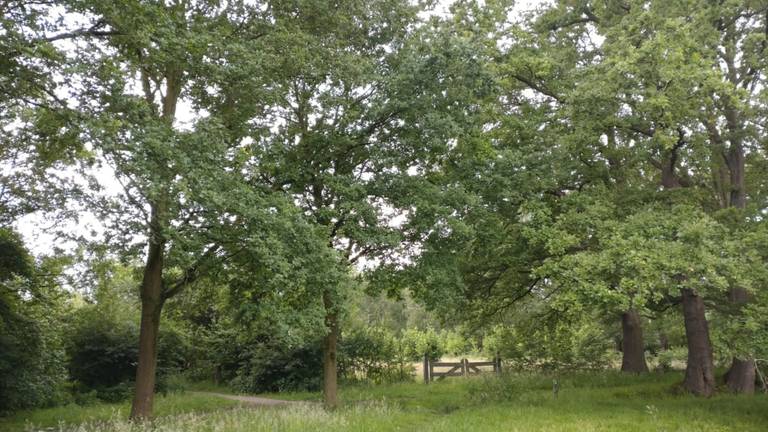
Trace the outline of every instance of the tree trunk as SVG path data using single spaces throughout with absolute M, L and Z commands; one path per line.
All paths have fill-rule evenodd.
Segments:
M 665 158 L 662 162 L 661 176 L 661 180 L 662 186 L 666 189 L 675 189 L 681 187 L 680 179 L 676 173 L 675 168 L 676 154 L 672 153 L 673 154 Z
M 715 387 L 713 355 L 703 301 L 701 297 L 692 289 L 684 288 L 681 292 L 688 352 L 688 357 L 684 383 L 684 388 L 695 395 L 704 396 L 709 396 L 713 394 Z
M 338 405 L 337 361 L 337 345 L 339 329 L 337 315 L 334 313 L 327 312 L 326 318 L 327 334 L 324 339 L 323 354 L 323 384 L 324 404 L 327 409 L 335 409 Z
M 681 290 L 688 354 L 685 378 L 683 385 L 686 390 L 696 395 L 709 396 L 714 392 L 715 384 L 714 375 L 713 352 L 710 339 L 703 301 L 692 289 L 682 288 Z M 663 188 L 667 190 L 677 189 L 683 186 L 680 177 L 676 172 L 677 152 L 686 142 L 684 135 L 679 129 L 679 138 L 677 143 L 662 160 L 661 169 L 661 180 Z
M 730 390 L 737 393 L 750 394 L 754 394 L 756 373 L 755 368 L 755 363 L 753 359 L 741 359 L 734 357 L 730 368 L 726 374 L 726 384 Z
M 663 332 L 659 334 L 659 342 L 660 350 L 663 351 L 669 350 L 670 346 L 669 344 L 669 340 L 668 336 L 664 333 Z
M 741 209 L 746 208 L 745 168 L 745 153 L 742 145 L 737 141 L 732 143 L 727 156 L 727 163 L 730 175 L 730 206 Z
M 754 359 L 748 358 L 741 358 L 733 357 L 732 364 L 725 376 L 725 380 L 727 385 L 730 390 L 737 393 L 754 394 L 755 388 L 755 364 Z M 729 294 L 730 301 L 741 307 L 749 301 L 749 296 L 747 291 L 742 288 L 732 288 Z
M 152 415 L 157 363 L 157 344 L 161 312 L 164 301 L 162 280 L 164 245 L 163 241 L 151 240 L 141 288 L 141 297 L 142 303 L 138 359 L 134 396 L 130 415 L 130 419 L 149 419 Z
M 725 159 L 730 175 L 730 206 L 735 208 L 742 209 L 746 207 L 745 169 L 745 151 L 740 139 L 734 139 L 731 144 Z M 731 366 L 725 376 L 726 383 L 730 390 L 737 393 L 753 394 L 755 389 L 755 366 L 754 359 L 733 357 Z M 733 106 L 727 105 L 726 110 L 727 125 L 732 134 L 739 136 L 743 131 L 743 126 L 738 117 L 738 112 Z M 732 287 L 729 293 L 730 301 L 740 308 L 749 301 L 749 293 L 742 287 Z
M 165 182 L 158 182 L 156 186 L 164 187 L 163 191 L 151 204 L 151 218 L 149 226 L 147 259 L 140 291 L 142 303 L 138 358 L 134 396 L 132 404 L 130 418 L 134 420 L 151 418 L 152 416 L 157 364 L 157 345 L 161 313 L 165 298 L 163 279 L 165 244 L 163 231 L 168 222 L 168 191 L 166 187 L 172 180 L 166 177 Z M 162 109 L 160 117 L 172 130 L 179 96 L 182 91 L 184 71 L 168 64 L 165 71 L 165 93 L 162 97 Z M 146 102 L 155 107 L 154 94 L 147 84 L 144 89 Z M 146 68 L 141 67 L 142 81 L 149 82 Z M 161 90 L 159 83 L 156 90 Z
M 622 351 L 623 355 L 622 362 L 621 371 L 625 372 L 640 373 L 648 372 L 648 368 L 644 354 L 644 344 L 641 318 L 637 310 L 630 309 L 622 314 Z

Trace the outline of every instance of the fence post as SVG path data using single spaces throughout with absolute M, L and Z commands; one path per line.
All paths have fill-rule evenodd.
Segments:
M 425 384 L 429 384 L 431 376 L 430 371 L 429 357 L 428 352 L 424 354 L 423 368 L 423 372 L 424 380 Z
M 494 359 L 494 371 L 497 375 L 501 374 L 502 370 L 501 359 L 498 353 L 497 353 Z
M 469 375 L 469 368 L 468 361 L 465 357 L 463 360 L 462 358 L 462 372 L 464 377 L 468 377 Z

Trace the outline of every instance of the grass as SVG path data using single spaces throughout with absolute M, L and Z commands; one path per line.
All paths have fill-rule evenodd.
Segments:
M 69 424 L 75 424 L 77 419 L 90 421 L 78 427 L 63 427 L 59 429 L 82 432 L 101 431 L 220 431 L 224 432 L 269 431 L 444 431 L 759 431 L 768 430 L 768 396 L 740 396 L 723 393 L 709 399 L 697 398 L 681 393 L 675 385 L 683 379 L 680 373 L 633 376 L 605 372 L 593 374 L 566 374 L 558 376 L 522 375 L 466 379 L 458 378 L 427 385 L 415 382 L 388 385 L 342 387 L 343 406 L 334 412 L 327 412 L 317 403 L 296 404 L 280 408 L 240 408 L 221 410 L 230 402 L 187 393 L 158 399 L 157 412 L 160 417 L 151 426 L 131 424 L 123 420 L 125 412 L 103 412 L 96 418 L 86 407 L 71 413 Z M 282 393 L 271 396 L 283 399 L 315 401 L 321 399 L 318 393 Z M 558 379 L 560 386 L 558 397 L 553 397 L 552 379 Z M 41 419 L 41 411 L 33 412 L 32 419 Z M 0 423 L 0 430 L 19 430 L 7 428 L 5 423 Z M 176 409 L 171 408 L 176 397 Z M 188 404 L 187 399 L 199 401 Z
M 85 406 L 81 406 L 73 404 L 58 407 L 16 412 L 11 417 L 0 417 L 0 431 L 7 432 L 34 430 L 45 428 L 53 428 L 66 430 L 73 425 L 77 425 L 87 422 L 103 422 L 126 418 L 130 410 L 130 402 L 116 404 L 98 403 Z M 166 395 L 158 395 L 155 399 L 154 411 L 157 417 L 175 416 L 187 413 L 201 413 L 239 407 L 240 403 L 233 401 L 213 396 L 190 393 L 170 393 Z

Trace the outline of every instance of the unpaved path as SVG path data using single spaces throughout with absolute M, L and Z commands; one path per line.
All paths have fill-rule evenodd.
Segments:
M 282 400 L 259 397 L 251 396 L 245 396 L 211 392 L 193 392 L 195 393 L 219 397 L 227 399 L 241 401 L 253 406 L 278 406 L 292 404 L 308 403 L 306 402 Z

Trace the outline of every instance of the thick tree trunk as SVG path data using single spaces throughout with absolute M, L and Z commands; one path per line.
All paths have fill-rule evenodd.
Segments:
M 157 361 L 157 344 L 161 312 L 164 301 L 162 279 L 163 266 L 164 242 L 151 240 L 141 288 L 141 297 L 142 303 L 138 358 L 134 397 L 130 415 L 131 419 L 146 419 L 152 417 Z
M 713 355 L 704 306 L 702 298 L 691 289 L 685 288 L 681 290 L 686 335 L 688 350 L 688 358 L 684 383 L 684 388 L 695 395 L 704 396 L 709 396 L 713 394 L 715 386 Z
M 703 300 L 693 289 L 683 288 L 681 292 L 688 353 L 685 379 L 683 384 L 685 389 L 694 394 L 704 396 L 709 396 L 713 393 L 715 388 L 713 354 Z M 683 186 L 679 175 L 676 170 L 677 152 L 686 142 L 683 132 L 679 130 L 679 138 L 677 143 L 663 160 L 661 166 L 661 177 L 662 186 L 667 190 L 677 189 Z
M 641 318 L 637 310 L 630 309 L 622 314 L 622 351 L 623 355 L 621 368 L 622 372 L 640 373 L 649 372 L 644 353 L 644 344 Z
M 745 167 L 745 152 L 741 140 L 737 139 L 732 141 L 725 159 L 730 176 L 730 198 L 729 203 L 731 207 L 742 209 L 746 208 Z M 738 393 L 753 394 L 755 389 L 755 366 L 754 359 L 733 357 L 731 366 L 725 376 L 726 383 L 730 390 Z M 734 135 L 743 131 L 743 126 L 739 120 L 737 111 L 731 106 L 727 106 L 726 112 L 727 126 Z M 733 287 L 729 292 L 730 301 L 740 307 L 749 301 L 748 291 L 740 287 Z
M 337 345 L 339 332 L 337 315 L 334 313 L 327 313 L 326 317 L 327 335 L 325 336 L 323 350 L 323 386 L 324 404 L 327 409 L 335 409 L 338 405 L 337 358 Z
M 755 388 L 755 375 L 756 375 L 754 359 L 748 358 L 741 358 L 733 357 L 732 364 L 725 376 L 725 380 L 727 385 L 730 390 L 737 393 L 754 394 Z M 732 288 L 729 294 L 730 301 L 741 307 L 749 301 L 749 294 L 744 288 Z
M 726 384 L 730 390 L 737 393 L 750 394 L 754 394 L 755 388 L 755 382 L 756 376 L 755 363 L 753 359 L 741 359 L 734 357 L 730 368 L 726 374 Z

